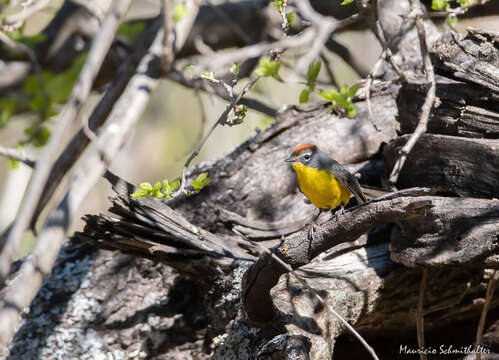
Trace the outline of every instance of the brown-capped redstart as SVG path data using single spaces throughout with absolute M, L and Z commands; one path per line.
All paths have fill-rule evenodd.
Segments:
M 284 161 L 290 162 L 297 175 L 298 184 L 301 191 L 314 205 L 320 209 L 334 209 L 339 206 L 347 205 L 353 193 L 359 204 L 366 202 L 367 200 L 356 178 L 346 169 L 336 161 L 320 150 L 313 144 L 299 144 L 293 151 L 291 156 Z

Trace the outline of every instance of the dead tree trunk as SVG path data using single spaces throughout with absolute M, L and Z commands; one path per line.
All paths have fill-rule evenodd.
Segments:
M 401 344 L 417 350 L 414 314 L 422 266 L 429 268 L 429 282 L 424 303 L 427 344 L 438 348 L 439 344 L 472 345 L 490 268 L 498 268 L 499 228 L 499 34 L 472 30 L 464 39 L 456 34 L 444 34 L 433 46 L 432 54 L 437 76 L 438 107 L 434 110 L 429 129 L 411 152 L 396 187 L 400 188 L 427 187 L 398 192 L 351 209 L 321 224 L 313 240 L 303 228 L 314 214 L 314 209 L 303 202 L 290 168 L 283 162 L 293 145 L 306 141 L 314 142 L 340 162 L 359 172 L 361 183 L 379 186 L 385 170 L 391 170 L 397 151 L 415 127 L 418 110 L 424 100 L 425 88 L 416 78 L 401 86 L 389 81 L 375 83 L 372 100 L 376 128 L 370 121 L 365 100 L 358 98 L 358 115 L 353 119 L 331 114 L 325 102 L 306 107 L 290 106 L 279 114 L 274 125 L 247 141 L 221 159 L 195 168 L 189 176 L 207 171 L 213 183 L 197 195 L 165 202 L 148 199 L 134 200 L 127 195 L 134 189 L 108 173 L 108 178 L 114 185 L 112 216 L 88 215 L 86 228 L 64 247 L 56 267 L 28 312 L 12 346 L 11 358 L 125 358 L 129 356 L 153 358 L 277 359 L 296 358 L 324 359 L 348 353 L 368 357 L 344 330 L 340 322 L 324 308 L 268 254 L 260 254 L 250 240 L 263 241 L 280 258 L 291 265 L 325 299 L 327 304 L 354 325 L 366 338 L 382 358 L 399 357 Z M 490 323 L 497 318 L 499 304 L 497 297 L 491 304 Z M 489 346 L 498 346 L 490 334 Z

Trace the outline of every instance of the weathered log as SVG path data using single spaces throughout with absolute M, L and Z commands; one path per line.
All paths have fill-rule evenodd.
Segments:
M 470 139 L 450 136 L 426 134 L 422 136 L 408 157 L 405 165 L 399 177 L 398 186 L 403 187 L 423 186 L 437 188 L 462 196 L 493 198 L 499 197 L 499 189 L 498 185 L 499 179 L 499 140 L 487 139 Z M 385 165 L 387 169 L 391 169 L 400 149 L 410 136 L 404 135 L 390 142 L 384 151 Z

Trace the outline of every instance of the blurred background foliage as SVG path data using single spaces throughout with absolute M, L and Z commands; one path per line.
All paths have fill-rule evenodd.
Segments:
M 225 108 L 226 103 L 218 98 L 204 93 L 195 94 L 193 90 L 185 88 L 169 80 L 163 80 L 153 94 L 137 128 L 120 155 L 114 160 L 110 170 L 132 183 L 153 182 L 167 178 L 172 180 L 179 176 L 186 158 L 200 140 L 203 134 Z M 54 125 L 54 114 L 68 97 L 84 58 L 80 58 L 65 74 L 54 75 L 47 71 L 45 75 L 54 88 L 50 108 L 44 109 L 37 104 L 31 104 L 31 112 L 13 116 L 0 130 L 0 145 L 7 147 L 15 147 L 29 135 L 29 129 L 37 117 L 49 131 Z M 219 157 L 251 136 L 270 125 L 275 119 L 260 113 L 250 110 L 242 125 L 230 127 L 218 127 L 193 164 Z M 0 232 L 9 225 L 15 215 L 31 173 L 30 169 L 22 164 L 15 170 L 9 169 L 7 158 L 0 158 Z M 291 83 L 286 81 L 287 64 L 294 64 L 298 55 L 288 51 L 283 57 L 280 75 L 284 82 L 279 82 L 272 78 L 262 78 L 251 91 L 251 96 L 264 99 L 266 103 L 277 109 L 288 104 L 297 104 L 300 93 L 304 88 L 304 83 Z M 336 36 L 337 41 L 346 46 L 365 64 L 366 68 L 372 68 L 381 50 L 380 46 L 369 30 L 346 31 Z M 53 0 L 47 8 L 28 19 L 22 33 L 30 41 L 38 41 L 37 37 L 62 4 L 64 0 Z M 102 179 L 92 192 L 76 219 L 87 213 L 105 212 L 108 206 L 109 185 Z M 327 53 L 332 69 L 339 84 L 352 84 L 358 80 L 358 75 L 334 53 Z M 150 17 L 159 13 L 159 2 L 154 0 L 134 0 L 126 21 Z M 499 22 L 496 16 L 487 16 L 479 18 L 459 20 L 456 26 L 457 31 L 464 32 L 467 26 L 472 26 L 499 31 Z M 45 133 L 25 148 L 26 153 L 36 160 L 40 150 L 36 145 L 43 145 Z M 84 110 L 84 119 L 88 116 L 102 94 L 95 92 Z M 37 94 L 37 83 L 34 75 L 24 90 L 28 93 Z M 325 88 L 329 79 L 323 66 L 318 78 L 321 87 Z M 23 254 L 27 254 L 35 238 L 28 234 L 23 249 Z M 121 26 L 121 35 L 133 35 L 137 28 Z M 72 230 L 82 229 L 82 221 L 75 221 Z M 68 140 L 79 128 L 75 126 L 67 136 Z M 239 89 L 245 84 L 242 80 L 235 89 Z M 8 94 L 0 99 L 0 104 L 8 98 Z M 204 122 L 201 102 L 206 116 Z M 319 99 L 314 95 L 311 101 Z M 442 29 L 446 26 L 442 20 Z

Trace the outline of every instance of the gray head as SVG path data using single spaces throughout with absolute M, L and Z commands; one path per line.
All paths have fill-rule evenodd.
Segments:
M 285 160 L 287 162 L 298 162 L 310 167 L 319 168 L 320 161 L 320 152 L 315 144 L 301 144 L 296 146 L 292 153 L 290 157 Z

